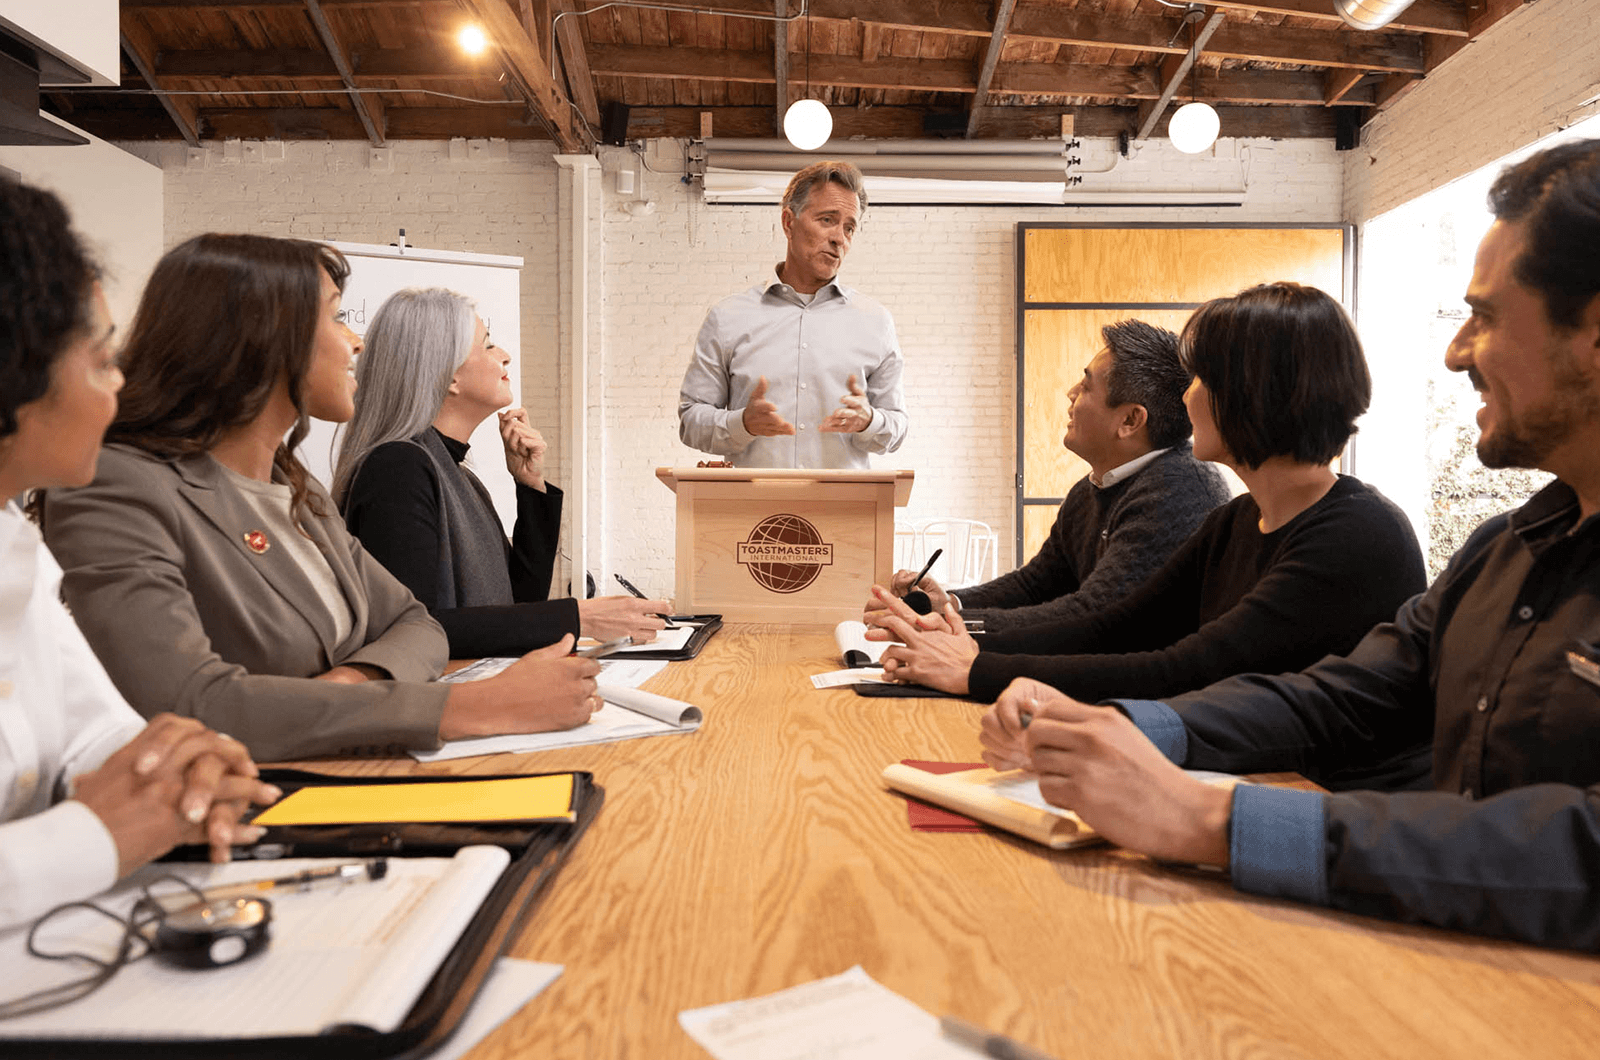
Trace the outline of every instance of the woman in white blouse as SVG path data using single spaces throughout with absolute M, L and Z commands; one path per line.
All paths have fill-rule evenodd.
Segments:
M 146 724 L 120 696 L 59 600 L 60 570 L 14 501 L 34 488 L 86 484 L 93 476 L 103 433 L 114 415 L 121 377 L 110 341 L 111 323 L 94 269 L 55 195 L 0 178 L 0 745 L 0 929 L 31 920 L 58 903 L 87 898 L 180 843 L 210 843 L 213 860 L 226 860 L 231 844 L 254 842 L 261 830 L 237 823 L 247 804 L 273 802 L 278 791 L 260 780 L 245 747 L 194 720 L 162 714 Z

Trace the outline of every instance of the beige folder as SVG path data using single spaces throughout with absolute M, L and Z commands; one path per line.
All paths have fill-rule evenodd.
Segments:
M 1027 775 L 1019 771 L 999 772 L 986 768 L 943 774 L 934 774 L 895 762 L 883 770 L 882 777 L 889 787 L 1019 835 L 1054 849 L 1062 849 L 1098 841 L 1102 838 L 1070 811 L 1056 808 L 1042 809 L 1003 794 L 999 788 Z

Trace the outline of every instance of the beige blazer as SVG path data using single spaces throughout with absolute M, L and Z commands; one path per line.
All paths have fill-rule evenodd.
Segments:
M 95 481 L 85 488 L 49 490 L 42 519 L 46 541 L 64 570 L 63 596 L 85 636 L 128 701 L 147 718 L 163 710 L 191 716 L 244 742 L 258 761 L 324 754 L 392 754 L 402 749 L 435 747 L 448 686 L 433 683 L 447 660 L 447 637 L 421 604 L 349 535 L 325 491 L 312 483 L 328 517 L 310 517 L 308 532 L 330 566 L 354 616 L 350 634 L 335 644 L 333 619 L 287 548 L 250 549 L 245 538 L 260 523 L 243 495 L 209 456 L 166 459 L 120 444 L 103 448 Z M 350 685 L 308 679 L 347 662 L 369 664 L 395 679 Z

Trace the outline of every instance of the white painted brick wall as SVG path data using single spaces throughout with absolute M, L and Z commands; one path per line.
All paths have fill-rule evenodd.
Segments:
M 1249 184 L 1245 207 L 1212 209 L 872 206 L 842 271 L 843 279 L 884 303 L 894 316 L 906 358 L 905 389 L 912 430 L 898 453 L 873 458 L 876 466 L 914 468 L 918 478 L 903 519 L 950 515 L 984 520 L 1000 535 L 1000 570 L 1012 566 L 1015 463 L 1015 226 L 1019 221 L 1334 222 L 1341 220 L 1341 161 L 1329 142 L 1224 140 L 1219 155 L 1247 146 L 1244 160 L 1188 158 L 1155 141 L 1115 171 L 1116 185 L 1167 190 L 1237 188 L 1243 164 Z M 617 568 L 656 592 L 672 586 L 673 496 L 654 480 L 653 468 L 705 459 L 677 440 L 676 400 L 693 341 L 709 305 L 762 279 L 784 254 L 778 206 L 707 206 L 680 183 L 679 148 L 663 142 L 650 151 L 650 164 L 669 173 L 644 172 L 635 197 L 610 194 L 625 155 L 607 151 L 605 343 L 610 455 L 606 488 L 610 555 Z M 1090 169 L 1110 157 L 1109 145 L 1087 143 L 1083 154 Z M 622 208 L 634 197 L 654 201 L 656 213 L 636 218 Z
M 1220 209 L 985 207 L 874 207 L 845 267 L 844 278 L 886 304 L 894 315 L 907 359 L 906 390 L 912 429 L 904 448 L 878 465 L 914 467 L 919 477 L 906 518 L 954 515 L 983 519 L 1000 533 L 1002 570 L 1012 565 L 1015 426 L 1015 226 L 1018 221 L 1329 222 L 1343 218 L 1342 160 L 1326 141 L 1221 141 L 1217 158 L 1183 156 L 1154 141 L 1098 183 L 1153 190 L 1247 188 L 1244 207 Z M 681 144 L 654 142 L 638 195 L 617 196 L 612 176 L 626 154 L 608 148 L 589 266 L 599 327 L 591 335 L 590 473 L 604 476 L 592 495 L 590 566 L 599 579 L 619 570 L 652 593 L 673 587 L 673 496 L 654 477 L 654 468 L 701 458 L 676 440 L 676 398 L 694 336 L 709 305 L 761 278 L 784 253 L 777 207 L 708 207 L 681 181 Z M 554 442 L 560 437 L 565 401 L 559 381 L 557 178 L 549 144 L 395 142 L 375 166 L 365 143 L 290 142 L 276 159 L 276 145 L 126 146 L 165 169 L 168 245 L 207 229 L 387 244 L 403 226 L 411 243 L 432 248 L 522 255 L 526 261 L 522 282 L 524 399 L 534 420 Z M 1112 157 L 1105 142 L 1088 142 L 1082 151 L 1089 169 Z M 654 201 L 656 213 L 636 218 L 622 207 L 635 198 Z
M 1600 93 L 1600 4 L 1593 0 L 1539 0 L 1502 19 L 1480 38 L 1446 62 L 1365 129 L 1359 149 L 1345 154 L 1344 192 L 1345 218 L 1360 224 L 1596 112 L 1594 97 Z

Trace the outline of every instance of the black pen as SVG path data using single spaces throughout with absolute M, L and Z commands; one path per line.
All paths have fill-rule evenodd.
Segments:
M 619 573 L 614 573 L 615 580 L 629 593 L 638 599 L 649 599 L 646 595 Z M 668 615 L 663 615 L 656 616 L 663 619 L 666 629 L 678 628 Z
M 977 1026 L 952 1016 L 947 1015 L 940 1018 L 941 1028 L 944 1035 L 997 1060 L 1054 1060 L 1050 1055 L 1015 1041 L 1005 1036 L 989 1032 Z
M 942 548 L 936 548 L 930 556 L 922 569 L 910 585 L 908 590 L 915 590 L 937 560 L 942 554 Z

